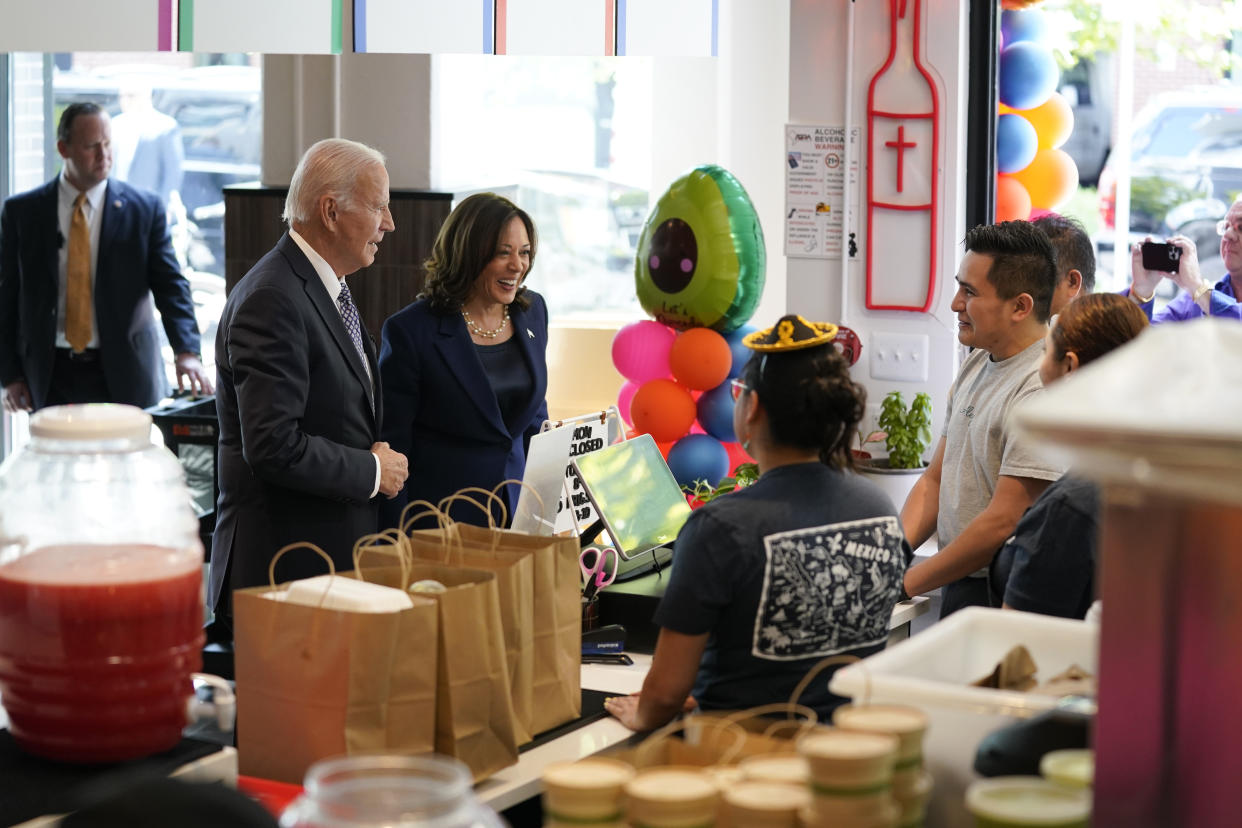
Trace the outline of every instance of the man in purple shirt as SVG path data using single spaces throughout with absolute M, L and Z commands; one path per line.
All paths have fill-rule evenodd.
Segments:
M 1237 280 L 1242 279 L 1242 196 L 1238 196 L 1217 228 L 1220 237 L 1220 254 L 1226 270 L 1225 276 L 1213 286 L 1201 277 L 1195 243 L 1184 236 L 1175 236 L 1167 240 L 1182 250 L 1178 272 L 1151 271 L 1142 267 L 1140 245 L 1132 246 L 1132 285 L 1126 292 L 1134 302 L 1140 306 L 1154 324 L 1170 321 L 1182 321 L 1206 315 L 1242 320 L 1242 306 L 1238 300 Z M 1153 313 L 1153 298 L 1157 286 L 1162 278 L 1169 278 L 1183 289 L 1165 308 Z

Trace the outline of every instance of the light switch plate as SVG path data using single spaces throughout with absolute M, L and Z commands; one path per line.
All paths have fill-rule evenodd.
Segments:
M 908 382 L 925 382 L 928 378 L 929 337 L 925 334 L 915 334 L 876 332 L 871 336 L 870 359 L 870 370 L 872 379 Z

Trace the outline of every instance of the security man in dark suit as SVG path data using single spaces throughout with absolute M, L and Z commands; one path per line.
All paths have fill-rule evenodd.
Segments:
M 112 164 L 109 115 L 94 103 L 74 103 L 65 110 L 58 125 L 57 146 L 65 166 L 60 176 L 37 189 L 9 198 L 0 212 L 0 380 L 5 408 L 11 412 L 67 403 L 118 402 L 149 408 L 169 391 L 153 312 L 157 307 L 175 356 L 178 385 L 208 395 L 214 389 L 201 364 L 199 335 L 189 284 L 179 269 L 167 229 L 164 206 L 155 195 L 108 178 Z

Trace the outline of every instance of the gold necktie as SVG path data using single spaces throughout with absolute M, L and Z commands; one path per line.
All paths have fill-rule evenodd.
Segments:
M 75 200 L 69 235 L 67 266 L 65 336 L 74 351 L 80 352 L 85 349 L 92 336 L 92 288 L 90 274 L 90 233 L 84 209 L 86 194 L 80 192 Z

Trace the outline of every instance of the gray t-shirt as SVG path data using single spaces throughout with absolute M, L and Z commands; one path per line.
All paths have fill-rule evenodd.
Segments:
M 1042 338 L 1006 360 L 994 362 L 986 350 L 976 348 L 965 361 L 950 391 L 947 416 L 942 434 L 946 441 L 941 477 L 937 523 L 938 544 L 942 549 L 956 539 L 963 529 L 987 507 L 994 493 L 1000 475 L 1050 480 L 1058 479 L 1064 471 L 1062 465 L 1048 461 L 1027 438 L 1019 438 L 1011 425 L 1012 410 L 1021 402 L 1042 389 L 1038 371 L 1044 345 Z M 973 574 L 973 578 L 986 575 L 985 569 Z

